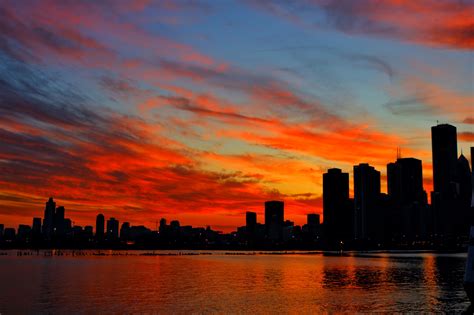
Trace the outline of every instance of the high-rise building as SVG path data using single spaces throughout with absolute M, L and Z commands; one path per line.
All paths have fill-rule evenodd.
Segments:
M 349 173 L 343 173 L 340 169 L 334 168 L 328 170 L 328 172 L 323 174 L 323 199 L 324 233 L 327 240 L 332 246 L 334 242 L 339 242 L 351 238 L 352 230 L 352 226 L 353 210 L 350 206 L 349 199 Z
M 111 241 L 116 240 L 118 239 L 119 235 L 119 221 L 112 217 L 108 220 L 107 221 L 107 240 Z
M 245 230 L 246 240 L 251 244 L 254 242 L 257 236 L 257 215 L 255 212 L 251 212 L 247 211 L 246 214 L 246 223 Z
M 257 215 L 255 212 L 251 212 L 247 211 L 246 214 L 246 228 L 248 232 L 255 232 L 257 224 Z
M 380 172 L 368 164 L 362 163 L 354 167 L 354 205 L 355 209 L 354 228 L 354 237 L 356 240 L 373 241 L 377 241 L 380 237 L 380 231 L 384 228 L 380 225 L 382 220 L 380 211 L 377 206 L 381 197 L 380 180 Z
M 58 208 L 57 206 L 54 216 L 54 221 L 53 219 L 54 226 L 53 231 L 54 229 L 54 234 L 59 237 L 62 237 L 64 234 L 65 225 L 64 227 L 65 213 L 65 209 L 63 206 L 59 206 Z
M 40 238 L 41 234 L 41 226 L 42 222 L 41 218 L 33 218 L 32 227 L 32 238 L 36 240 Z
M 46 203 L 46 204 L 44 212 L 43 224 L 42 229 L 43 235 L 46 240 L 50 240 L 53 234 L 54 224 L 54 220 L 56 205 L 56 204 L 51 196 Z
M 128 222 L 124 222 L 121 227 L 120 232 L 120 239 L 124 241 L 126 241 L 130 239 L 130 223 Z
M 104 239 L 104 233 L 105 223 L 105 219 L 103 214 L 98 214 L 96 218 L 96 239 L 99 240 L 99 241 Z
M 284 201 L 266 201 L 265 204 L 265 225 L 266 235 L 270 240 L 274 241 L 278 241 L 282 239 L 283 235 L 284 213 Z
M 0 240 L 4 239 L 3 238 L 4 230 L 4 224 L 0 224 Z
M 413 158 L 400 158 L 394 163 L 387 164 L 387 176 L 388 194 L 396 204 L 401 205 L 411 204 L 415 202 L 423 203 L 425 196 L 423 187 L 422 160 Z
M 93 226 L 89 225 L 84 227 L 83 234 L 84 240 L 89 241 L 93 239 Z
M 307 225 L 310 226 L 319 226 L 320 224 L 320 216 L 321 215 L 312 213 L 313 214 L 307 214 Z
M 461 154 L 457 162 L 456 166 L 456 170 L 455 181 L 457 185 L 456 194 L 460 204 L 461 208 L 469 208 L 471 203 L 472 192 L 472 188 L 471 169 L 468 161 L 465 156 Z
M 18 228 L 17 239 L 18 240 L 22 242 L 29 242 L 31 237 L 31 227 L 28 225 L 20 224 Z
M 440 124 L 431 128 L 432 140 L 432 151 L 433 173 L 434 191 L 443 195 L 452 193 L 452 183 L 456 173 L 457 151 L 457 134 L 456 127 L 448 124 Z

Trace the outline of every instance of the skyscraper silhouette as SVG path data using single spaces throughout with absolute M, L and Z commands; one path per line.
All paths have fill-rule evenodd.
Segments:
M 382 212 L 377 207 L 380 197 L 381 190 L 380 187 L 380 172 L 368 164 L 362 163 L 354 167 L 354 202 L 355 206 L 354 233 L 355 240 L 370 241 L 375 241 L 380 237 L 379 232 L 383 227 L 380 225 Z
M 278 241 L 282 239 L 283 235 L 284 213 L 284 201 L 265 201 L 265 228 L 267 237 L 272 241 Z
M 32 238 L 35 240 L 39 240 L 41 236 L 41 225 L 42 223 L 41 218 L 33 218 L 32 227 Z
M 388 209 L 384 209 L 386 218 L 386 223 L 385 228 L 389 234 L 389 238 L 404 242 L 426 239 L 431 231 L 432 216 L 427 206 L 427 198 L 426 193 L 423 188 L 422 161 L 414 158 L 399 158 L 396 162 L 387 164 L 387 183 L 390 202 Z
M 330 246 L 350 238 L 352 237 L 353 214 L 354 210 L 349 202 L 349 173 L 343 173 L 340 169 L 334 168 L 328 170 L 328 172 L 323 174 L 323 204 L 324 226 L 324 233 Z
M 112 217 L 108 220 L 107 221 L 107 233 L 106 237 L 108 241 L 114 241 L 118 240 L 119 234 L 119 221 Z
M 64 235 L 64 231 L 65 227 L 64 225 L 65 215 L 65 209 L 63 206 L 59 206 L 58 208 L 57 206 L 54 216 L 54 235 L 60 237 Z
M 434 221 L 435 234 L 438 235 L 440 240 L 449 240 L 453 238 L 455 233 L 455 227 L 458 215 L 454 213 L 456 188 L 455 180 L 457 164 L 457 136 L 456 127 L 448 124 L 440 124 L 431 128 L 432 142 L 432 153 L 434 189 L 431 199 L 435 223 Z
M 254 212 L 248 212 L 250 211 L 246 212 L 246 228 L 248 232 L 253 233 L 255 232 L 257 224 L 257 214 Z
M 454 179 L 456 172 L 457 150 L 457 134 L 456 127 L 448 124 L 440 124 L 431 128 L 432 138 L 432 151 L 433 175 L 434 191 L 438 193 L 445 194 L 452 192 L 452 187 L 451 185 Z
M 105 219 L 103 214 L 98 214 L 96 218 L 96 238 L 99 242 L 100 241 L 104 239 L 104 237 Z
M 396 204 L 402 205 L 409 204 L 416 202 L 423 202 L 425 199 L 425 194 L 423 188 L 422 161 L 414 158 L 400 158 L 394 163 L 389 163 L 387 166 L 387 176 L 388 194 Z
M 42 230 L 44 237 L 46 240 L 50 240 L 52 236 L 54 227 L 54 219 L 56 204 L 51 196 L 48 201 L 46 203 L 44 214 L 43 225 Z

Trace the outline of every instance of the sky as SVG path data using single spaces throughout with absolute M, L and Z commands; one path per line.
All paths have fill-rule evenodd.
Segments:
M 351 195 L 353 165 L 368 162 L 382 172 L 382 190 L 386 192 L 386 164 L 396 160 L 398 146 L 403 157 L 414 157 L 423 160 L 424 189 L 432 191 L 432 173 L 430 127 L 439 123 L 451 123 L 458 129 L 458 151 L 469 159 L 469 147 L 474 145 L 474 0 L 356 0 L 253 0 L 103 1 L 3 0 L 0 10 L 0 222 L 12 227 L 30 223 L 33 216 L 42 217 L 47 198 L 53 196 L 76 225 L 94 225 L 96 213 L 152 228 L 160 218 L 179 219 L 183 225 L 208 226 L 225 232 L 245 224 L 245 211 L 255 211 L 263 224 L 263 201 L 276 199 L 285 201 L 285 218 L 304 225 L 307 213 L 322 213 L 322 174 L 330 168 L 337 167 L 350 174 Z

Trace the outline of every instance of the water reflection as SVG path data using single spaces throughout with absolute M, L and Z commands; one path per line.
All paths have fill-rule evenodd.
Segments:
M 28 257 L 0 256 L 0 313 L 78 313 L 130 313 L 141 312 L 186 313 L 205 312 L 216 313 L 267 313 L 271 311 L 308 313 L 323 312 L 421 312 L 461 312 L 469 305 L 462 286 L 465 255 L 447 255 L 421 254 L 411 255 L 379 254 L 353 257 L 328 257 L 317 255 L 277 255 L 234 256 L 218 255 L 171 257 L 164 256 L 152 257 L 135 256 L 113 257 L 107 256 L 53 257 L 32 256 Z

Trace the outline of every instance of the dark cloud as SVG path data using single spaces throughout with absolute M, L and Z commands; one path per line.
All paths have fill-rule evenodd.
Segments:
M 434 109 L 433 107 L 428 106 L 423 102 L 429 97 L 419 96 L 414 96 L 416 97 L 411 97 L 403 99 L 391 101 L 382 105 L 385 107 L 394 115 L 420 115 L 429 114 L 433 113 Z

